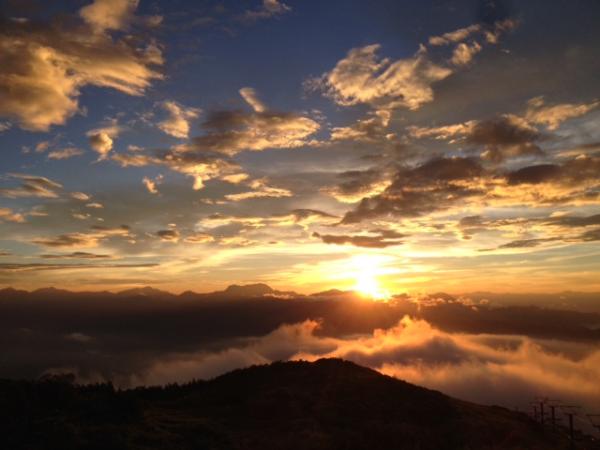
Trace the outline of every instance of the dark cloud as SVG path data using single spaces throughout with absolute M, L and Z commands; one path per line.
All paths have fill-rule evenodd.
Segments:
M 513 249 L 537 247 L 542 244 L 549 242 L 578 243 L 596 241 L 600 240 L 600 228 L 595 228 L 576 235 L 547 237 L 543 238 L 536 238 L 516 240 L 509 242 L 498 247 L 498 249 Z M 579 223 L 575 222 L 568 223 L 567 227 L 585 227 L 594 223 L 587 223 L 583 219 Z M 538 222 L 540 221 L 532 221 L 532 223 Z M 481 250 L 483 251 L 487 251 L 491 249 Z M 555 224 L 557 223 L 549 222 Z
M 348 244 L 359 247 L 374 248 L 384 248 L 392 246 L 402 245 L 404 243 L 403 239 L 405 235 L 389 230 L 371 230 L 376 235 L 322 235 L 315 231 L 312 236 L 320 239 L 327 244 L 335 244 L 339 245 Z
M 164 230 L 160 230 L 156 232 L 156 234 L 162 241 L 169 242 L 178 242 L 180 237 L 180 234 L 178 230 L 174 229 L 166 229 Z
M 290 212 L 296 219 L 296 221 L 300 221 L 314 217 L 320 218 L 331 219 L 335 219 L 338 217 L 319 210 L 309 209 L 295 209 Z
M 508 183 L 512 185 L 519 184 L 536 184 L 551 181 L 557 178 L 561 173 L 561 167 L 554 164 L 539 164 L 541 165 L 528 166 L 509 173 L 507 176 Z
M 598 175 L 600 172 L 600 157 L 594 156 L 583 156 L 568 160 L 561 164 L 544 164 L 528 166 L 508 173 L 506 176 L 509 185 L 550 183 L 551 182 L 559 184 L 579 184 L 585 181 L 592 180 L 598 180 Z
M 131 268 L 145 268 L 158 266 L 157 263 L 125 264 L 56 264 L 28 263 L 0 263 L 0 272 L 36 271 L 50 271 L 61 270 L 84 269 L 108 269 Z
M 525 121 L 515 116 L 508 115 L 504 115 L 497 118 L 478 122 L 470 129 L 465 138 L 466 142 L 472 144 L 484 146 L 483 158 L 496 162 L 500 162 L 509 157 L 515 157 L 527 155 L 543 155 L 541 148 L 535 143 L 541 136 L 539 132 Z
M 319 124 L 310 118 L 292 113 L 268 111 L 255 111 L 249 112 L 238 110 L 230 111 L 212 111 L 202 126 L 207 133 L 192 139 L 192 143 L 197 151 L 214 152 L 231 156 L 245 150 L 256 151 L 275 148 L 292 148 L 307 145 L 306 138 L 316 132 L 320 128 Z
M 75 252 L 63 254 L 43 254 L 38 256 L 45 259 L 102 259 L 111 258 L 111 255 L 103 254 L 98 254 L 86 252 L 81 252 L 77 251 L 79 252 Z
M 378 191 L 387 178 L 385 172 L 375 168 L 364 170 L 357 170 L 347 171 L 337 174 L 337 178 L 341 180 L 337 185 L 330 187 L 324 188 L 325 192 L 339 200 L 345 202 L 352 202 L 357 201 L 364 197 L 369 196 Z
M 546 223 L 568 227 L 583 227 L 595 225 L 600 225 L 600 214 L 597 214 L 589 216 L 568 216 L 553 217 L 548 219 Z
M 600 228 L 595 229 L 584 232 L 579 238 L 584 242 L 599 241 L 600 241 Z
M 457 157 L 455 158 L 436 158 L 428 161 L 414 168 L 405 168 L 398 171 L 392 183 L 380 194 L 362 200 L 356 208 L 345 215 L 342 223 L 356 223 L 366 219 L 382 216 L 413 217 L 448 208 L 464 199 L 485 193 L 480 189 L 464 183 L 472 180 L 484 174 L 484 169 L 476 159 Z
M 561 238 L 542 238 L 538 239 L 531 239 L 517 240 L 504 244 L 499 247 L 500 249 L 523 248 L 527 248 L 536 247 L 543 243 L 560 239 Z

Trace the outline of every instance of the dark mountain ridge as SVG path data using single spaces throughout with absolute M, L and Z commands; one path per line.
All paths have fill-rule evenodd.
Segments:
M 346 361 L 324 358 L 316 362 L 282 362 L 236 370 L 209 381 L 192 382 L 188 384 L 115 391 L 110 384 L 75 386 L 68 377 L 54 377 L 34 382 L 18 381 L 0 381 L 1 416 L 0 431 L 10 449 L 215 449 L 284 449 L 288 450 L 351 449 L 556 449 L 569 448 L 569 442 L 561 435 L 553 434 L 524 414 L 497 407 L 482 406 L 454 399 L 437 392 L 409 384 Z

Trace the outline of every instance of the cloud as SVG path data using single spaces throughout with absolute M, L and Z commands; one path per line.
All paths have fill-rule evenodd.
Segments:
M 34 149 L 36 153 L 42 153 L 44 152 L 50 147 L 51 143 L 50 141 L 41 141 L 37 143 Z
M 600 228 L 595 228 L 597 229 L 590 230 L 585 232 L 581 235 L 578 238 L 583 242 L 585 242 L 600 241 Z
M 588 156 L 583 155 L 565 161 L 561 164 L 541 164 L 528 166 L 506 173 L 506 179 L 509 185 L 536 184 L 548 183 L 578 186 L 585 188 L 585 182 L 590 182 L 596 186 L 598 181 L 597 176 L 600 170 L 600 156 Z
M 202 219 L 197 224 L 201 229 L 221 232 L 224 227 L 235 226 L 239 230 L 254 230 L 269 227 L 282 227 L 299 226 L 306 230 L 312 224 L 325 225 L 332 225 L 339 222 L 339 217 L 330 214 L 323 211 L 311 209 L 295 209 L 288 212 L 273 215 L 265 217 L 261 216 L 233 216 L 216 213 Z
M 212 242 L 216 239 L 211 235 L 207 233 L 201 232 L 196 232 L 187 236 L 184 240 L 187 243 L 198 244 L 202 244 Z
M 418 50 L 412 57 L 395 60 L 388 58 L 380 59 L 377 55 L 381 45 L 375 44 L 350 50 L 345 58 L 339 61 L 333 69 L 320 77 L 307 80 L 304 86 L 310 90 L 320 91 L 340 105 L 348 106 L 360 104 L 368 104 L 376 108 L 392 109 L 402 107 L 412 110 L 417 110 L 424 104 L 432 102 L 434 98 L 433 85 L 453 74 L 456 68 L 468 65 L 476 54 L 482 50 L 482 44 L 474 40 L 468 43 L 461 42 L 475 33 L 483 31 L 488 43 L 496 43 L 502 33 L 516 27 L 517 22 L 511 18 L 486 26 L 476 24 L 439 36 L 432 36 L 429 40 L 431 46 L 439 46 L 452 43 L 457 44 L 448 63 L 438 64 L 430 57 L 426 46 L 421 44 Z
M 568 215 L 548 218 L 546 222 L 550 224 L 555 225 L 566 227 L 583 227 L 587 226 L 600 225 L 600 214 L 597 214 L 589 216 L 570 216 Z
M 431 36 L 428 41 L 431 46 L 441 46 L 455 44 L 459 44 L 455 49 L 459 48 L 462 42 L 476 35 L 482 34 L 486 41 L 491 44 L 496 44 L 503 33 L 510 31 L 517 27 L 519 23 L 516 19 L 506 18 L 506 19 L 495 21 L 492 25 L 480 24 L 473 24 L 439 36 Z M 479 44 L 473 39 L 473 44 Z
M 473 120 L 458 124 L 435 127 L 408 127 L 409 135 L 418 139 L 429 138 L 447 140 L 451 143 L 465 143 L 483 147 L 482 157 L 493 162 L 501 162 L 506 159 L 530 155 L 530 156 L 543 155 L 543 152 L 536 142 L 542 138 L 541 133 L 526 120 L 516 115 L 510 114 L 503 114 L 494 118 L 485 120 Z
M 112 257 L 106 254 L 98 254 L 86 252 L 71 252 L 73 253 L 59 254 L 43 254 L 39 255 L 40 258 L 47 259 L 107 259 Z
M 508 249 L 527 248 L 536 247 L 543 243 L 556 240 L 556 238 L 544 238 L 542 239 L 531 239 L 517 240 L 509 242 L 500 246 L 499 245 L 499 249 Z
M 348 140 L 356 142 L 376 142 L 384 140 L 392 141 L 395 137 L 395 134 L 386 131 L 391 117 L 391 111 L 383 109 L 370 114 L 371 117 L 359 120 L 354 124 L 348 127 L 334 127 L 331 131 L 331 141 L 344 141 Z
M 208 379 L 237 368 L 280 360 L 314 360 L 324 357 L 343 358 L 415 384 L 438 390 L 458 398 L 479 403 L 526 408 L 533 397 L 540 396 L 560 399 L 565 402 L 574 402 L 592 410 L 600 407 L 600 389 L 596 381 L 600 375 L 600 352 L 591 347 L 577 356 L 549 349 L 544 344 L 523 336 L 497 336 L 482 334 L 452 334 L 433 328 L 428 322 L 405 317 L 396 325 L 389 328 L 375 330 L 372 334 L 336 338 L 317 335 L 318 322 L 310 320 L 291 325 L 283 325 L 274 331 L 245 345 L 232 346 L 221 351 L 175 354 L 160 359 L 138 375 L 129 379 L 132 384 L 163 384 L 198 379 Z
M 8 177 L 22 180 L 20 187 L 0 189 L 0 196 L 11 198 L 26 197 L 51 198 L 56 198 L 60 195 L 56 192 L 62 189 L 62 185 L 45 177 L 23 174 L 8 174 Z
M 451 63 L 457 66 L 461 66 L 468 65 L 472 60 L 474 56 L 482 50 L 481 45 L 474 41 L 472 44 L 461 43 L 457 45 L 453 52 L 451 59 Z
M 122 237 L 130 240 L 134 238 L 132 237 L 129 226 L 124 225 L 115 228 L 111 228 L 100 226 L 93 226 L 91 231 L 80 233 L 82 232 L 69 233 L 51 237 L 44 237 L 34 238 L 31 242 L 37 245 L 54 248 L 88 248 L 97 247 L 100 242 L 112 237 Z
M 267 178 L 262 178 L 260 179 L 253 180 L 247 184 L 254 190 L 233 194 L 225 195 L 225 198 L 230 201 L 240 201 L 255 198 L 272 198 L 289 197 L 293 196 L 292 192 L 287 189 L 270 186 Z
M 50 151 L 47 157 L 48 159 L 61 160 L 72 158 L 72 157 L 81 155 L 85 152 L 77 148 L 72 147 L 68 147 L 63 149 Z
M 180 234 L 178 230 L 174 229 L 166 229 L 164 230 L 160 230 L 156 232 L 156 234 L 160 239 L 161 240 L 167 242 L 176 243 L 178 242 L 180 238 Z
M 320 239 L 327 244 L 335 244 L 339 245 L 348 244 L 359 247 L 372 248 L 384 248 L 392 246 L 402 245 L 405 242 L 401 239 L 407 236 L 390 230 L 374 230 L 375 235 L 322 235 L 315 231 L 312 236 Z
M 239 15 L 239 20 L 246 22 L 254 22 L 262 19 L 266 19 L 279 16 L 292 10 L 288 5 L 287 5 L 278 0 L 263 0 L 261 5 L 258 9 L 254 10 L 250 10 L 245 12 L 240 16 Z
M 138 0 L 95 0 L 94 2 L 82 8 L 79 13 L 83 20 L 87 23 L 98 33 L 108 30 L 119 30 L 127 28 L 129 24 L 134 18 L 134 14 L 139 2 Z
M 216 111 L 209 114 L 208 118 L 202 125 L 206 133 L 202 135 L 192 139 L 192 145 L 199 151 L 213 152 L 231 156 L 243 151 L 258 151 L 281 148 L 286 149 L 299 147 L 311 144 L 307 138 L 319 130 L 320 126 L 317 122 L 307 117 L 295 114 L 269 111 L 261 112 L 254 111 L 250 113 L 241 111 Z
M 335 223 L 339 221 L 339 217 L 319 210 L 309 209 L 293 209 L 289 215 L 274 216 L 278 219 L 284 219 L 291 217 L 294 223 L 303 225 L 304 226 L 315 223 L 324 224 L 331 224 Z
M 262 112 L 251 112 L 223 110 L 210 112 L 202 125 L 205 133 L 191 139 L 185 143 L 173 146 L 167 150 L 158 150 L 152 154 L 137 152 L 115 154 L 111 157 L 123 167 L 132 166 L 160 165 L 194 178 L 194 190 L 202 189 L 206 181 L 217 178 L 236 184 L 248 178 L 247 174 L 241 172 L 240 167 L 229 158 L 243 151 L 261 151 L 269 149 L 287 149 L 316 144 L 307 138 L 319 130 L 320 126 L 316 121 L 298 114 L 268 111 Z M 263 194 L 269 191 L 262 189 Z M 276 191 L 270 191 L 273 195 Z
M 392 61 L 388 59 L 379 59 L 376 54 L 380 48 L 380 44 L 374 44 L 350 50 L 346 57 L 338 62 L 336 66 L 317 80 L 313 80 L 308 83 L 309 88 L 321 90 L 338 104 L 347 106 L 365 103 L 378 107 L 392 108 L 403 107 L 413 110 L 419 109 L 422 105 L 433 101 L 433 92 L 432 85 L 436 82 L 444 79 L 452 74 L 452 70 L 434 63 L 430 60 L 423 46 L 413 57 Z
M 225 177 L 239 173 L 240 167 L 235 163 L 221 155 L 213 153 L 200 151 L 193 145 L 183 144 L 170 148 L 172 149 L 158 151 L 153 154 L 127 153 L 125 154 L 121 153 L 113 155 L 112 159 L 124 167 L 132 166 L 139 167 L 150 165 L 158 165 L 167 167 L 172 170 L 194 178 L 193 190 L 198 190 L 203 188 L 206 181 L 216 178 Z
M 111 269 L 144 268 L 156 267 L 159 265 L 155 263 L 144 263 L 138 264 L 134 263 L 130 264 L 88 264 L 68 263 L 53 264 L 31 263 L 0 263 L 0 272 L 36 272 L 40 271 L 81 270 Z
M 173 101 L 166 101 L 161 104 L 162 108 L 166 110 L 168 114 L 167 118 L 157 124 L 158 128 L 167 134 L 177 138 L 184 139 L 188 137 L 190 127 L 189 120 L 197 118 L 200 114 L 200 110 L 196 108 L 187 108 Z
M 559 127 L 561 123 L 571 118 L 579 117 L 586 114 L 596 108 L 600 105 L 600 101 L 594 101 L 590 103 L 580 103 L 578 104 L 568 103 L 545 106 L 543 97 L 535 97 L 529 101 L 525 115 L 525 119 L 532 123 L 544 125 L 550 130 L 555 130 Z
M 513 30 L 519 25 L 519 21 L 517 19 L 509 18 L 504 18 L 506 19 L 496 21 L 491 28 L 487 28 L 484 33 L 486 41 L 491 44 L 497 44 L 501 35 L 506 32 Z
M 176 355 L 157 361 L 139 376 L 132 377 L 131 384 L 164 384 L 171 380 L 208 379 L 240 367 L 246 367 L 256 364 L 263 364 L 278 360 L 286 360 L 291 358 L 300 351 L 310 354 L 321 353 L 334 350 L 335 344 L 329 342 L 327 338 L 319 340 L 313 337 L 313 333 L 319 325 L 317 321 L 309 320 L 302 323 L 291 325 L 283 325 L 266 335 L 243 347 L 233 347 L 219 352 Z
M 116 119 L 110 119 L 107 124 L 99 128 L 89 130 L 86 134 L 88 138 L 90 146 L 100 155 L 99 158 L 101 160 L 106 159 L 108 154 L 113 149 L 114 140 L 120 133 L 122 129 L 119 125 Z
M 103 131 L 93 132 L 88 133 L 90 146 L 97 152 L 100 154 L 100 158 L 103 160 L 113 147 L 113 139 L 107 133 Z
M 356 208 L 346 213 L 341 223 L 355 223 L 381 216 L 415 217 L 436 211 L 446 209 L 461 201 L 471 197 L 480 196 L 486 193 L 478 187 L 472 187 L 466 182 L 472 182 L 486 173 L 484 169 L 477 160 L 470 158 L 455 157 L 451 158 L 434 158 L 414 168 L 405 168 L 398 170 L 392 182 L 379 194 L 363 198 Z
M 499 162 L 507 158 L 528 155 L 542 155 L 543 153 L 539 146 L 534 143 L 540 138 L 540 133 L 525 121 L 517 116 L 506 114 L 494 119 L 482 121 L 475 123 L 466 135 L 466 142 L 484 146 L 484 151 L 482 157 L 489 160 Z
M 115 38 L 103 30 L 114 28 L 118 21 L 116 16 L 122 17 L 119 7 L 132 2 L 114 2 L 99 1 L 83 8 L 84 16 L 88 18 L 88 22 L 80 23 L 76 20 L 64 20 L 52 19 L 47 23 L 36 22 L 32 20 L 20 21 L 3 20 L 0 36 L 0 58 L 5 62 L 0 69 L 0 115 L 15 121 L 24 129 L 34 131 L 46 131 L 53 125 L 62 125 L 79 110 L 78 98 L 83 87 L 89 85 L 114 89 L 129 95 L 142 95 L 151 82 L 162 77 L 153 67 L 163 63 L 160 49 L 151 41 L 142 49 L 129 38 Z M 103 9 L 110 9 L 111 13 L 103 14 L 104 25 L 100 26 L 100 17 L 98 13 Z
M 146 177 L 143 178 L 142 181 L 144 185 L 148 191 L 149 192 L 153 194 L 157 194 L 158 190 L 157 185 L 161 183 L 163 179 L 163 175 L 159 175 L 153 179 Z
M 322 189 L 323 192 L 333 197 L 340 202 L 349 203 L 353 203 L 359 201 L 365 197 L 369 197 L 380 194 L 391 184 L 387 173 L 374 168 L 364 170 L 358 170 L 348 171 L 337 174 L 337 178 L 342 181 L 334 186 L 329 186 Z
M 91 198 L 89 195 L 82 192 L 72 192 L 70 195 L 72 198 L 78 200 L 83 201 L 87 201 L 91 199 Z
M 259 99 L 256 91 L 252 88 L 248 87 L 244 87 L 239 90 L 239 92 L 243 99 L 252 107 L 255 112 L 260 113 L 264 112 L 268 109 L 263 102 Z
M 482 30 L 482 26 L 478 24 L 474 24 L 467 27 L 458 29 L 454 31 L 445 33 L 440 36 L 431 36 L 429 39 L 429 44 L 435 46 L 446 45 L 463 41 L 471 35 Z
M 10 208 L 0 207 L 0 222 L 2 221 L 6 221 L 16 223 L 23 223 L 26 221 L 24 216 L 20 213 L 15 212 L 11 209 Z
M 542 97 L 537 97 L 530 100 L 525 111 L 522 115 L 508 114 L 502 114 L 491 119 L 481 120 L 471 120 L 463 123 L 433 127 L 422 127 L 412 126 L 408 127 L 409 136 L 417 139 L 430 138 L 449 141 L 451 143 L 464 143 L 483 146 L 482 157 L 495 162 L 500 162 L 506 159 L 524 156 L 540 156 L 544 154 L 538 143 L 550 136 L 541 133 L 535 125 L 545 125 L 547 129 L 551 131 L 555 130 L 566 120 L 584 115 L 600 105 L 598 101 L 588 103 L 570 104 L 569 103 L 546 106 Z
M 409 126 L 407 129 L 410 136 L 417 139 L 430 138 L 441 140 L 448 140 L 452 143 L 456 137 L 461 138 L 470 132 L 477 122 L 473 120 L 463 123 L 432 127 L 425 127 Z

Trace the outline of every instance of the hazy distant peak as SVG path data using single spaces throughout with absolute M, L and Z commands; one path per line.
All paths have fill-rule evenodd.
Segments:
M 133 288 L 125 290 L 118 292 L 118 295 L 125 296 L 164 296 L 173 295 L 168 292 L 156 289 L 149 286 L 138 288 Z

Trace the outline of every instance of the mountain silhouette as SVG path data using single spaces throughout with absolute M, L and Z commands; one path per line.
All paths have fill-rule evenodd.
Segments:
M 35 382 L 0 380 L 0 428 L 6 447 L 14 450 L 25 449 L 255 449 L 260 450 L 381 449 L 563 449 L 569 445 L 564 437 L 552 433 L 524 414 L 497 407 L 482 406 L 454 399 L 437 392 L 413 385 L 346 361 L 335 359 L 323 359 L 316 362 L 282 362 L 236 370 L 209 381 L 120 391 L 107 384 L 76 386 L 68 375 L 51 377 Z
M 229 286 L 223 291 L 219 293 L 226 296 L 237 297 L 258 297 L 274 293 L 275 291 L 269 286 L 263 283 L 255 283 L 257 284 L 239 285 L 235 284 Z
M 171 293 L 153 288 L 149 286 L 138 288 L 133 288 L 121 291 L 116 294 L 122 296 L 136 296 L 153 297 L 157 297 L 174 296 Z

